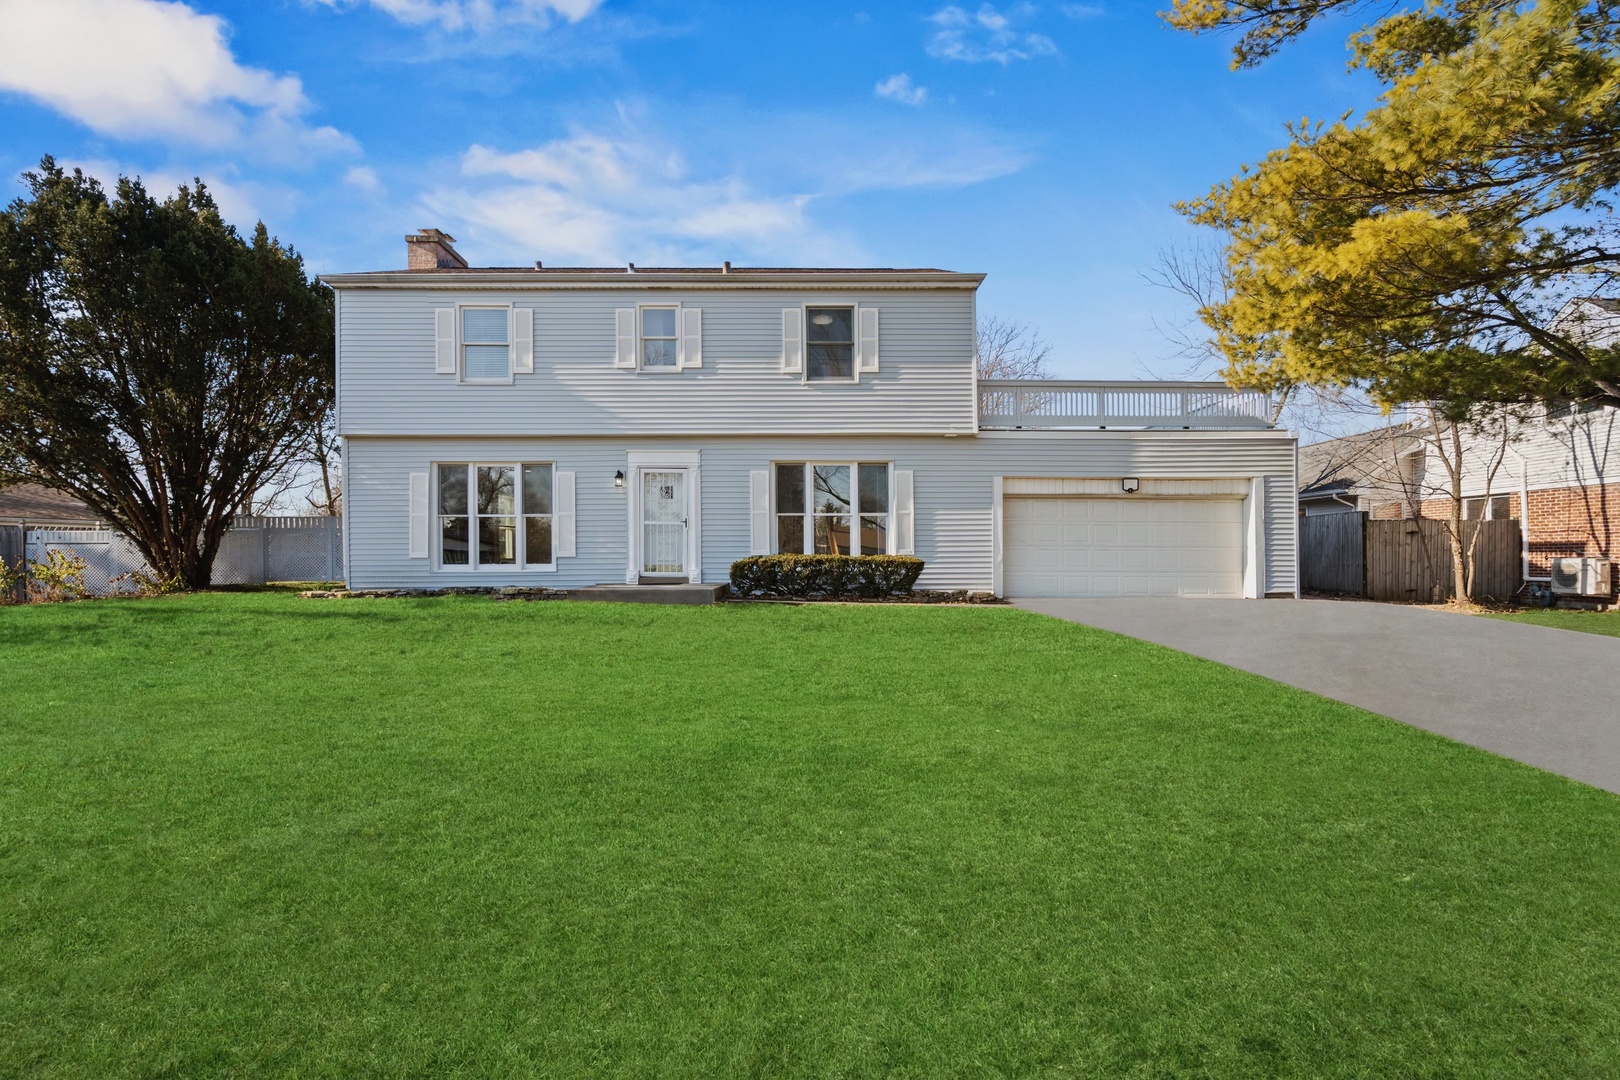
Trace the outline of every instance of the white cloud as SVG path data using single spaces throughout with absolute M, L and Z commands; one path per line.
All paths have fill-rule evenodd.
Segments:
M 936 27 L 927 42 L 927 52 L 938 59 L 967 62 L 995 62 L 1003 65 L 1040 56 L 1054 55 L 1059 51 L 1050 37 L 1031 31 L 1015 29 L 1014 24 L 1032 16 L 1036 10 L 1029 4 L 1021 4 L 1004 12 L 984 3 L 975 13 L 956 5 L 946 5 L 927 19 Z
M 150 137 L 206 146 L 251 145 L 275 153 L 354 150 L 354 141 L 334 128 L 310 126 L 302 117 L 311 107 L 298 78 L 238 64 L 229 47 L 224 19 L 199 13 L 183 3 L 149 0 L 0 0 L 0 88 L 31 97 L 105 135 L 123 138 Z
M 344 183 L 369 195 L 382 195 L 385 191 L 384 186 L 374 169 L 368 166 L 357 165 L 347 169 L 343 176 Z
M 927 88 L 915 85 L 909 74 L 899 73 L 877 83 L 874 90 L 878 97 L 890 99 L 906 105 L 920 106 L 926 102 L 928 94 Z
M 1078 3 L 1066 3 L 1059 6 L 1061 12 L 1070 19 L 1083 20 L 1101 17 L 1107 13 L 1103 5 Z
M 712 114 L 675 123 L 620 105 L 617 124 L 577 129 L 567 137 L 514 152 L 475 144 L 460 157 L 458 173 L 424 191 L 417 206 L 427 220 L 461 237 L 480 262 L 503 260 L 602 265 L 714 265 L 723 260 L 783 265 L 859 265 L 867 258 L 861 244 L 822 203 L 877 190 L 961 187 L 1015 172 L 1030 160 L 1028 153 L 995 137 L 918 118 L 868 118 L 854 126 L 844 117 L 809 114 Z M 837 149 L 809 159 L 795 148 L 805 144 Z M 790 144 L 772 137 L 786 128 L 798 135 Z
M 602 0 L 314 0 L 338 10 L 367 4 L 409 25 L 435 25 L 446 31 L 474 30 L 481 33 L 499 25 L 520 24 L 546 26 L 559 17 L 569 22 L 579 22 L 601 5 Z
M 474 144 L 462 158 L 461 171 L 473 186 L 443 187 L 424 195 L 425 209 L 514 256 L 615 265 L 631 262 L 682 261 L 704 253 L 783 252 L 807 237 L 806 195 L 762 196 L 736 177 L 694 179 L 678 153 L 632 134 L 620 139 L 582 131 L 568 138 L 511 154 Z

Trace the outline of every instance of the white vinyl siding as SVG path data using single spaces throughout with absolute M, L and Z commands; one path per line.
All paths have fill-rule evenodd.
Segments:
M 755 552 L 754 473 L 771 470 L 774 462 L 805 461 L 892 462 L 894 549 L 902 553 L 906 514 L 901 492 L 906 474 L 914 476 L 914 553 L 926 562 L 920 587 L 990 590 L 994 574 L 994 509 L 996 477 L 1265 477 L 1264 592 L 1293 594 L 1296 582 L 1293 441 L 1286 433 L 1090 433 L 1072 435 L 1025 433 L 953 439 L 907 436 L 802 436 L 722 439 L 674 438 L 633 440 L 637 451 L 701 451 L 701 580 L 724 582 L 731 562 Z M 426 559 L 407 559 L 406 516 L 410 475 L 426 471 L 434 461 L 553 461 L 557 464 L 558 569 L 546 583 L 564 588 L 624 579 L 628 556 L 628 494 L 613 484 L 614 472 L 627 469 L 626 440 L 591 438 L 361 439 L 351 439 L 345 446 L 349 574 L 353 587 L 436 588 L 452 582 Z M 563 475 L 577 473 L 577 558 L 563 558 Z M 523 572 L 487 570 L 479 575 L 479 584 L 523 584 Z M 686 380 L 655 380 L 670 386 Z
M 802 325 L 792 340 L 784 340 L 784 312 L 802 322 L 804 307 L 818 302 L 808 290 L 672 291 L 666 296 L 626 290 L 468 291 L 455 296 L 462 305 L 514 306 L 532 313 L 534 370 L 502 383 L 476 384 L 435 374 L 434 307 L 447 307 L 444 294 L 405 290 L 345 289 L 339 312 L 343 435 L 492 435 L 513 436 L 719 434 L 973 434 L 976 422 L 973 365 L 973 298 L 970 291 L 887 290 L 874 303 L 881 308 L 881 370 L 861 373 L 858 383 L 804 381 Z M 681 377 L 626 377 L 637 365 L 637 304 L 661 302 L 680 305 L 686 330 L 699 329 L 701 367 L 688 364 Z M 784 346 L 787 350 L 792 374 L 784 376 Z

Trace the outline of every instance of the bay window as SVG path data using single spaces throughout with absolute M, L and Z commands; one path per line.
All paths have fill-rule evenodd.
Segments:
M 841 554 L 885 554 L 889 549 L 890 473 L 888 463 L 780 463 L 775 466 L 776 550 L 780 553 Z

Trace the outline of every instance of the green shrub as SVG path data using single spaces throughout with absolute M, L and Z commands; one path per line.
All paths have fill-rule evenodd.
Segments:
M 4 560 L 0 560 L 0 604 L 17 602 L 24 577 L 24 560 L 19 560 L 14 567 L 6 564 Z
M 730 565 L 731 591 L 740 596 L 825 597 L 854 597 L 875 599 L 910 594 L 924 566 L 923 560 L 912 556 L 871 555 L 867 556 L 784 554 L 743 558 Z
M 47 549 L 45 561 L 30 561 L 28 587 L 30 599 L 36 602 L 49 602 L 78 599 L 85 594 L 84 574 L 87 568 L 86 560 L 77 555 L 71 555 L 54 548 Z

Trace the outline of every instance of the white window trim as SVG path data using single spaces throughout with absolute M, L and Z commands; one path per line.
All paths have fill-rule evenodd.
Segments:
M 511 330 L 513 304 L 458 302 L 456 306 L 455 324 L 457 379 L 459 384 L 472 386 L 515 385 L 515 344 Z M 504 310 L 507 314 L 507 341 L 508 375 L 503 378 L 476 379 L 466 376 L 465 349 L 468 343 L 464 341 L 463 328 L 463 312 L 468 309 L 491 310 Z
M 657 374 L 679 374 L 686 370 L 682 363 L 682 312 L 684 305 L 678 302 L 666 302 L 650 301 L 636 304 L 636 369 L 638 373 Z M 675 346 L 676 363 L 671 366 L 647 366 L 644 361 L 644 344 L 646 337 L 644 330 L 644 313 L 650 309 L 674 310 L 675 314 L 675 332 L 672 339 Z
M 532 573 L 551 573 L 557 571 L 557 529 L 556 492 L 558 469 L 556 461 L 433 461 L 429 467 L 429 545 L 433 571 L 455 574 Z M 549 516 L 552 520 L 552 542 L 551 561 L 544 564 L 521 561 L 509 564 L 493 564 L 486 566 L 477 564 L 477 514 L 474 509 L 476 494 L 476 469 L 498 467 L 514 469 L 514 517 L 517 523 L 519 549 L 526 560 L 527 552 L 524 522 L 525 514 L 523 505 L 522 470 L 525 466 L 549 466 L 552 473 L 553 508 Z M 440 500 L 439 480 L 441 465 L 465 465 L 468 471 L 468 512 L 464 515 L 444 515 L 439 512 Z M 442 559 L 443 533 L 442 517 L 463 516 L 468 518 L 469 563 L 462 565 L 444 563 Z
M 856 299 L 824 298 L 805 302 L 800 305 L 802 362 L 799 377 L 803 385 L 821 387 L 840 387 L 857 385 L 861 382 L 860 359 L 859 313 L 862 304 Z M 852 312 L 852 346 L 851 361 L 853 373 L 849 378 L 810 379 L 810 356 L 809 317 L 808 312 L 810 308 L 846 308 L 850 308 Z
M 851 534 L 858 545 L 860 532 L 859 521 L 862 516 L 873 517 L 882 516 L 885 520 L 885 550 L 881 552 L 860 551 L 861 555 L 894 554 L 896 544 L 895 519 L 895 466 L 893 460 L 821 460 L 807 458 L 772 460 L 769 469 L 770 547 L 775 554 L 814 554 L 814 517 L 840 515 L 816 515 L 811 508 L 812 486 L 810 482 L 811 469 L 818 466 L 842 466 L 851 469 L 851 493 L 855 504 L 849 515 L 852 521 Z M 779 465 L 799 464 L 804 470 L 806 504 L 801 516 L 810 519 L 804 532 L 804 552 L 781 552 L 777 550 L 779 533 L 779 518 L 784 515 L 778 510 L 777 471 Z M 889 509 L 881 515 L 862 513 L 859 508 L 859 468 L 861 464 L 884 465 L 886 469 Z

